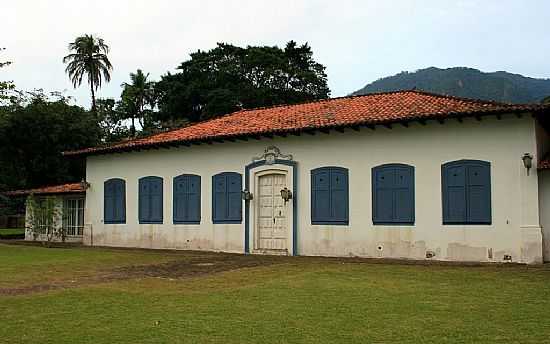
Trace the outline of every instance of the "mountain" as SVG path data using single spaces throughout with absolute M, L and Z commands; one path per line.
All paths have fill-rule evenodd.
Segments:
M 357 95 L 398 90 L 409 90 L 415 88 L 421 90 L 437 93 L 469 98 L 488 100 L 510 103 L 540 103 L 543 98 L 550 96 L 550 79 L 539 79 L 527 77 L 502 71 L 487 73 L 472 68 L 460 67 L 442 69 L 431 67 L 413 72 L 402 72 L 393 76 L 382 78 L 367 85 L 352 94 Z

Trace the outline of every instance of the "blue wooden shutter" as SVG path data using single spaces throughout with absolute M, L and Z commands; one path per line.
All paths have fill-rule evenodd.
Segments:
M 373 223 L 388 223 L 392 222 L 394 217 L 393 202 L 394 176 L 395 174 L 393 169 L 381 166 L 373 169 Z
M 213 175 L 213 222 L 219 222 L 225 220 L 227 211 L 226 185 L 226 179 L 224 174 Z
M 373 224 L 414 224 L 414 201 L 414 167 L 403 164 L 387 164 L 372 168 Z
M 414 196 L 414 169 L 412 166 L 398 165 L 395 167 L 394 180 L 393 205 L 394 203 L 393 219 L 395 223 L 408 224 L 414 223 L 414 211 L 415 207 L 414 205 L 415 201 Z
M 230 221 L 241 221 L 242 217 L 242 201 L 241 197 L 242 183 L 242 178 L 240 174 L 236 173 L 227 173 L 226 177 L 227 179 L 226 183 L 227 187 L 227 203 L 228 207 L 227 220 Z
M 466 198 L 466 167 L 462 164 L 449 164 L 443 167 L 443 211 L 444 223 L 464 223 L 467 221 Z
M 349 195 L 348 186 L 348 173 L 347 169 L 341 168 L 332 168 L 330 171 L 330 190 L 331 194 L 330 198 L 331 208 L 331 221 L 344 224 L 348 222 Z
M 126 198 L 125 181 L 121 179 L 114 179 L 113 181 L 114 201 L 113 222 L 120 223 L 126 223 Z
M 162 178 L 158 177 L 151 177 L 150 186 L 150 204 L 151 208 L 150 213 L 150 217 L 149 221 L 156 223 L 162 223 L 163 219 L 163 182 Z
M 225 172 L 213 176 L 213 219 L 214 223 L 237 223 L 242 221 L 242 202 L 241 198 L 242 184 L 242 178 L 241 174 L 234 172 Z
M 140 223 L 149 221 L 150 217 L 150 186 L 149 179 L 145 178 L 140 178 L 138 185 L 139 188 L 138 193 L 138 215 Z
M 115 195 L 115 190 L 114 192 L 115 185 L 112 180 L 109 180 L 104 183 L 104 223 L 114 223 L 116 218 L 115 213 L 115 206 L 116 202 Z
M 491 194 L 490 165 L 488 162 L 475 160 L 459 160 L 442 165 L 443 219 L 444 224 L 491 224 Z
M 323 167 L 311 171 L 311 217 L 312 224 L 347 224 L 349 221 L 349 194 L 348 169 L 337 167 Z
M 467 180 L 466 184 L 467 198 L 467 217 L 469 223 L 480 224 L 491 224 L 491 195 L 490 172 L 490 164 L 483 162 L 473 162 L 467 165 Z
M 159 177 L 144 177 L 139 180 L 138 211 L 139 223 L 162 223 L 163 219 L 163 179 Z
M 200 223 L 201 209 L 201 181 L 200 176 L 196 175 L 189 175 L 187 183 L 187 200 L 186 217 L 185 221 L 189 223 Z
M 174 178 L 173 187 L 173 219 L 174 223 L 182 223 L 186 221 L 187 194 L 186 193 L 188 186 L 188 180 L 186 176 L 182 175 Z
M 330 171 L 325 168 L 321 168 L 312 171 L 311 176 L 311 185 L 312 219 L 312 224 L 329 221 L 331 213 L 330 200 Z

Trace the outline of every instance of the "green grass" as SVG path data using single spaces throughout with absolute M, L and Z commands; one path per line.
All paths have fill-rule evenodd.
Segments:
M 0 239 L 20 239 L 24 238 L 25 233 L 25 229 L 4 229 L 0 228 Z
M 0 228 L 0 234 L 23 234 L 25 233 L 25 229 L 23 228 L 10 229 L 6 229 Z
M 232 256 L 179 252 L 78 248 L 56 249 L 0 244 L 0 342 L 13 343 L 348 343 L 542 343 L 550 341 L 550 267 L 498 266 L 467 267 L 431 265 L 403 265 L 316 258 L 271 258 L 270 264 L 186 278 L 136 276 L 114 281 L 90 282 L 95 276 L 113 273 L 131 265 L 145 266 L 170 262 L 188 262 L 197 257 L 205 261 Z M 69 284 L 75 280 L 75 287 L 44 292 L 28 292 L 18 295 L 2 296 L 2 288 L 31 287 L 38 284 Z

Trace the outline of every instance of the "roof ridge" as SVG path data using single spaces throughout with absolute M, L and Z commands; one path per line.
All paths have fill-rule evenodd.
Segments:
M 418 89 L 413 89 L 409 91 L 420 94 L 432 96 L 440 98 L 456 100 L 463 101 L 471 103 L 478 103 L 494 105 L 503 106 L 524 106 L 528 105 L 530 106 L 535 105 L 539 105 L 534 103 L 508 103 L 491 100 L 486 100 L 478 98 L 470 98 L 445 94 L 437 93 L 429 91 Z

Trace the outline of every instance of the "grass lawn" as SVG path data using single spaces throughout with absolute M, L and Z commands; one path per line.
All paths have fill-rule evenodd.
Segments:
M 399 264 L 355 259 L 306 258 L 247 256 L 210 253 L 84 248 L 49 248 L 0 244 L 0 343 L 7 343 L 463 343 L 550 343 L 550 266 L 460 266 Z
M 0 228 L 0 234 L 8 235 L 17 234 L 25 234 L 25 230 L 24 228 L 8 229 Z
M 23 234 L 25 233 L 25 229 L 21 228 L 11 229 L 6 229 L 0 228 L 0 233 L 3 234 Z
M 25 229 L 6 229 L 0 228 L 0 239 L 7 239 L 24 238 L 25 233 Z

